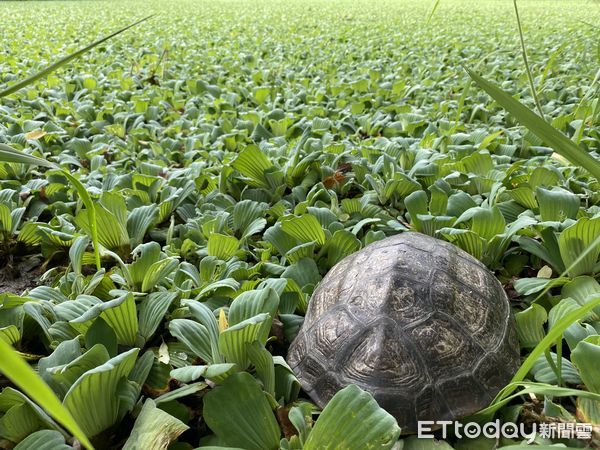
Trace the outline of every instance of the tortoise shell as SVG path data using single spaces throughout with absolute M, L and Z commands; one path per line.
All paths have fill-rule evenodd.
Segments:
M 415 232 L 406 232 L 377 242 L 347 257 L 334 266 L 324 278 L 312 296 L 302 328 L 290 347 L 288 361 L 306 393 L 322 408 L 338 390 L 350 384 L 355 384 L 370 392 L 382 407 L 395 416 L 404 433 L 416 432 L 418 420 L 455 420 L 469 415 L 485 407 L 514 374 L 520 363 L 518 342 L 515 325 L 508 299 L 499 281 L 482 263 L 452 244 Z

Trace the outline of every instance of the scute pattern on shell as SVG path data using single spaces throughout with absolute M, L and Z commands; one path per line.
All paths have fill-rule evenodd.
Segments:
M 519 366 L 519 348 L 514 321 L 506 294 L 495 276 L 482 264 L 470 255 L 449 243 L 414 232 L 407 232 L 377 242 L 342 260 L 330 270 L 312 296 L 302 329 L 290 347 L 288 361 L 298 377 L 303 388 L 318 405 L 324 406 L 338 390 L 350 384 L 355 384 L 372 393 L 381 406 L 396 417 L 404 432 L 416 432 L 417 420 L 453 420 L 471 414 L 484 407 L 511 378 Z

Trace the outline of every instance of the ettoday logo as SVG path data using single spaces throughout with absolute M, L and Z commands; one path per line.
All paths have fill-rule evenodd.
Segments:
M 447 439 L 450 429 L 457 438 L 475 438 L 483 436 L 489 438 L 525 439 L 529 444 L 533 443 L 537 436 L 548 439 L 592 439 L 592 424 L 586 423 L 535 423 L 527 426 L 510 422 L 502 423 L 498 420 L 482 424 L 471 422 L 465 424 L 452 421 L 418 421 L 417 438 L 435 438 L 431 431 L 440 429 L 442 439 Z

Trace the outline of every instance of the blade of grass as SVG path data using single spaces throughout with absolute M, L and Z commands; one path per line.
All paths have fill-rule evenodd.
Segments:
M 455 124 L 453 127 L 453 131 L 454 133 L 460 124 L 460 120 L 464 106 L 470 92 L 471 85 L 472 81 L 470 78 L 467 78 L 460 97 L 458 103 L 457 111 L 455 120 Z M 476 69 L 487 61 L 487 59 L 493 56 L 502 50 L 495 50 L 485 55 L 484 55 L 474 67 Z
M 63 175 L 66 176 L 76 189 L 86 208 L 89 212 L 91 238 L 93 245 L 95 262 L 97 270 L 101 269 L 99 249 L 100 246 L 98 238 L 98 232 L 95 206 L 90 195 L 84 185 L 67 171 L 60 169 Z
M 428 25 L 430 22 L 438 7 L 440 2 L 440 0 L 435 0 L 434 4 L 430 13 L 428 16 L 428 18 L 426 24 Z
M 596 84 L 600 78 L 600 68 L 596 73 L 596 74 L 590 85 L 587 89 L 585 93 L 580 100 L 574 113 L 576 117 L 582 107 L 585 101 L 586 101 L 593 96 L 596 90 L 594 88 Z M 579 126 L 573 140 L 577 145 L 583 137 L 586 120 L 582 120 L 581 126 Z M 594 123 L 595 115 L 593 111 L 590 123 Z
M 92 450 L 94 448 L 73 417 L 51 389 L 30 366 L 30 365 L 21 358 L 11 346 L 7 344 L 4 340 L 0 339 L 0 354 L 3 356 L 0 359 L 0 371 L 10 380 L 33 400 L 38 404 L 51 416 L 61 424 L 85 447 Z
M 0 144 L 0 161 L 12 163 L 19 163 L 24 164 L 37 165 L 53 169 L 57 167 L 55 164 L 44 159 L 18 151 L 9 146 L 4 144 Z
M 496 397 L 490 404 L 490 408 L 506 399 L 513 391 L 517 386 L 517 384 L 523 381 L 539 357 L 545 352 L 550 349 L 552 345 L 560 341 L 559 354 L 559 359 L 562 355 L 562 339 L 564 331 L 571 325 L 585 316 L 590 311 L 600 304 L 600 297 L 589 302 L 567 315 L 557 322 L 547 334 L 532 351 L 525 360 L 511 381 Z M 598 236 L 585 250 L 559 277 L 565 277 L 569 272 L 575 266 L 593 250 L 596 246 L 600 244 L 600 236 Z M 550 282 L 547 287 L 539 294 L 533 302 L 539 301 L 552 287 Z
M 533 79 L 528 60 L 523 34 L 522 27 L 517 4 L 517 0 L 513 0 L 514 7 L 517 21 L 518 29 L 522 51 L 522 54 L 531 91 L 536 107 L 541 118 L 544 118 L 544 114 L 536 91 Z
M 593 28 L 600 29 L 600 26 L 595 25 L 591 23 L 587 22 L 583 20 L 580 20 L 578 21 L 584 24 Z
M 470 77 L 500 105 L 514 116 L 519 122 L 544 141 L 558 153 L 569 160 L 572 163 L 588 171 L 598 180 L 600 180 L 600 161 L 594 158 L 578 146 L 572 141 L 524 105 L 515 99 L 496 85 L 486 80 L 468 68 L 465 68 Z
M 492 415 L 503 406 L 515 398 L 530 393 L 559 397 L 568 396 L 574 396 L 592 399 L 590 400 L 600 401 L 600 394 L 595 393 L 588 391 L 562 387 L 543 383 L 525 382 L 515 382 L 506 386 L 503 391 L 508 390 L 511 392 L 520 387 L 524 388 L 517 393 L 504 396 L 502 400 L 497 402 L 482 410 L 472 416 L 475 420 L 480 419 L 484 420 Z
M 490 407 L 495 405 L 504 400 L 515 390 L 519 382 L 523 381 L 535 363 L 541 355 L 561 338 L 564 331 L 575 322 L 581 319 L 597 306 L 600 305 L 600 297 L 589 302 L 568 314 L 555 324 L 547 334 L 531 352 L 525 360 L 511 381 L 509 385 L 502 390 L 491 403 Z
M 0 98 L 7 96 L 21 89 L 54 71 L 78 57 L 89 51 L 100 44 L 125 31 L 147 20 L 154 16 L 148 16 L 113 33 L 100 39 L 81 49 L 63 58 L 24 80 L 0 92 Z

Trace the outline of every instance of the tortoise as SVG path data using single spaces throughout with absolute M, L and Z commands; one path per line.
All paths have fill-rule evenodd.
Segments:
M 486 406 L 515 373 L 520 363 L 520 354 L 516 328 L 509 301 L 499 281 L 481 262 L 452 244 L 415 232 L 405 232 L 371 244 L 338 262 L 325 276 L 312 295 L 302 327 L 289 348 L 288 361 L 305 391 L 321 408 L 343 387 L 353 383 L 371 393 L 380 405 L 396 418 L 404 433 L 414 433 L 420 420 L 455 420 L 468 416 Z

